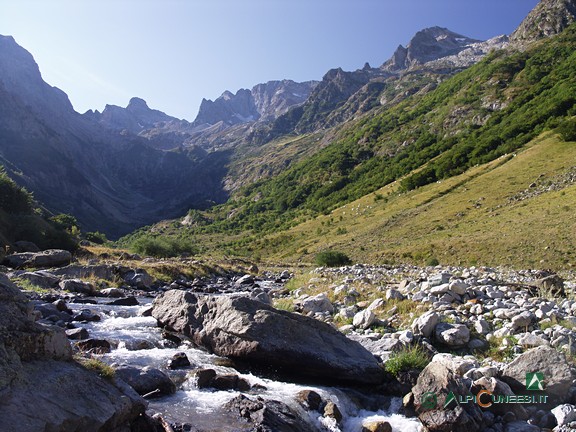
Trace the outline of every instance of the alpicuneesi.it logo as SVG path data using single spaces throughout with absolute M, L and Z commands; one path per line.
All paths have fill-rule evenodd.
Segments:
M 458 405 L 470 403 L 476 403 L 482 408 L 488 408 L 495 404 L 546 404 L 548 401 L 548 395 L 539 394 L 517 395 L 497 395 L 488 390 L 481 390 L 475 395 L 471 394 L 465 395 L 456 394 L 450 391 L 446 397 L 442 406 L 443 409 L 448 409 Z M 540 372 L 526 373 L 526 390 L 531 391 L 543 391 L 545 387 L 544 375 Z M 421 408 L 424 410 L 432 410 L 438 408 L 438 398 L 436 394 L 432 392 L 426 392 L 421 395 Z

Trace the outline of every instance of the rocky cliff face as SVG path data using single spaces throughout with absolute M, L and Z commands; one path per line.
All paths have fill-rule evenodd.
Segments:
M 86 231 L 96 230 L 115 236 L 165 217 L 176 217 L 191 207 L 204 205 L 209 200 L 223 200 L 218 170 L 206 170 L 183 154 L 154 150 L 146 139 L 129 134 L 122 135 L 76 113 L 63 92 L 48 85 L 42 80 L 38 67 L 29 53 L 17 45 L 11 37 L 0 37 L 0 161 L 11 177 L 34 193 L 35 197 L 55 213 L 69 213 L 76 216 Z M 148 111 L 140 101 L 133 101 L 132 106 L 127 112 L 134 118 L 147 118 L 151 121 L 162 116 L 156 112 L 141 116 Z
M 512 33 L 510 38 L 512 42 L 528 42 L 554 35 L 559 33 L 576 20 L 576 0 L 542 0 L 530 13 L 517 29 Z

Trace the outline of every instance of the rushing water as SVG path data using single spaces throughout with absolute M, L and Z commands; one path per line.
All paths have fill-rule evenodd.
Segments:
M 296 384 L 278 381 L 241 373 L 227 366 L 223 359 L 195 348 L 185 343 L 177 347 L 162 338 L 162 330 L 157 327 L 155 318 L 142 316 L 142 312 L 150 307 L 151 299 L 139 299 L 141 306 L 122 306 L 74 304 L 69 305 L 74 310 L 89 309 L 101 315 L 101 321 L 80 324 L 89 332 L 91 338 L 104 339 L 110 342 L 113 347 L 111 353 L 98 356 L 107 363 L 114 365 L 127 365 L 141 367 L 149 366 L 166 371 L 178 385 L 178 390 L 175 394 L 150 400 L 149 413 L 159 412 L 168 422 L 181 423 L 190 423 L 200 430 L 208 432 L 242 430 L 246 428 L 246 423 L 238 420 L 221 408 L 226 402 L 239 395 L 239 391 L 221 391 L 213 389 L 198 389 L 193 379 L 188 379 L 188 370 L 170 371 L 167 366 L 173 355 L 179 352 L 185 352 L 193 367 L 214 369 L 218 374 L 234 373 L 247 380 L 255 390 L 250 390 L 251 398 L 255 393 L 262 398 L 280 401 L 291 407 L 294 411 L 321 431 L 340 432 L 359 432 L 362 428 L 362 422 L 368 420 L 384 420 L 389 422 L 395 432 L 421 432 L 421 424 L 415 419 L 409 419 L 396 413 L 400 410 L 401 402 L 400 398 L 394 398 L 388 408 L 378 411 L 359 410 L 349 397 L 343 392 L 334 388 Z M 324 400 L 332 400 L 340 409 L 344 418 L 339 426 L 333 419 L 321 417 L 320 414 L 304 410 L 295 399 L 295 395 L 303 389 L 311 389 L 320 394 Z

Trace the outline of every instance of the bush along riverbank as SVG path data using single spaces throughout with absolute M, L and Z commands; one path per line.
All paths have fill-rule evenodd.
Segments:
M 509 431 L 572 430 L 576 416 L 576 394 L 574 360 L 576 353 L 576 302 L 573 295 L 576 286 L 574 274 L 551 274 L 545 271 L 478 268 L 355 265 L 336 268 L 320 268 L 294 275 L 291 271 L 263 272 L 246 262 L 227 265 L 180 259 L 158 260 L 123 254 L 76 259 L 60 250 L 7 256 L 0 280 L 3 298 L 2 349 L 8 361 L 1 365 L 2 387 L 9 397 L 0 400 L 4 426 L 24 431 L 48 430 L 55 424 L 58 430 L 128 430 L 151 431 L 174 430 L 355 431 L 396 430 Z M 73 373 L 88 384 L 64 397 L 54 395 L 60 375 Z M 16 409 L 25 396 L 26 406 L 40 407 L 32 413 Z M 48 408 L 39 401 L 57 398 Z M 32 392 L 24 383 L 36 385 Z

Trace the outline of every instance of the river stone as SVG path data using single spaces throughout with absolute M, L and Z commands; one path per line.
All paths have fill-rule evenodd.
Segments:
M 561 427 L 567 425 L 572 422 L 576 420 L 576 406 L 569 404 L 564 404 L 558 406 L 551 410 L 552 414 L 555 416 L 558 426 Z
M 31 283 L 42 288 L 55 288 L 58 284 L 61 279 L 48 271 L 40 270 L 33 272 L 27 272 L 23 273 L 18 276 L 21 279 L 27 280 Z
M 450 406 L 444 410 L 443 405 L 450 391 L 456 394 L 468 394 L 469 390 L 462 380 L 455 376 L 453 372 L 441 363 L 433 361 L 427 365 L 418 377 L 417 383 L 412 389 L 415 409 L 421 422 L 431 432 L 440 431 L 463 432 L 479 432 L 483 430 L 482 413 L 476 404 L 469 404 Z
M 310 424 L 305 420 L 294 412 L 289 406 L 279 401 L 258 399 L 251 399 L 241 394 L 225 404 L 224 408 L 253 426 L 250 430 L 261 432 L 309 432 L 317 429 L 314 425 Z
M 386 421 L 374 420 L 369 420 L 362 423 L 362 428 L 361 432 L 392 432 L 392 428 L 390 424 Z
M 79 340 L 88 339 L 89 335 L 88 331 L 84 328 L 73 328 L 75 329 L 70 329 L 66 330 L 66 334 L 69 339 L 75 340 Z
M 185 368 L 191 365 L 191 364 L 185 352 L 180 352 L 175 354 L 174 354 L 169 362 L 169 365 L 168 365 L 170 369 L 176 369 Z
M 32 252 L 18 253 L 6 256 L 3 262 L 8 266 L 14 268 L 46 267 L 61 267 L 70 264 L 72 257 L 71 253 L 65 250 L 52 249 L 34 253 Z
M 297 401 L 307 409 L 314 411 L 319 411 L 322 403 L 322 399 L 320 395 L 316 392 L 312 390 L 301 390 L 296 396 Z
M 524 311 L 519 314 L 512 317 L 512 325 L 513 329 L 515 329 L 524 328 L 530 326 L 533 321 L 535 321 L 536 317 L 535 316 L 532 312 L 528 311 Z
M 0 387 L 2 395 L 0 399 L 0 431 L 14 431 L 29 432 L 44 431 L 75 432 L 80 431 L 93 432 L 102 431 L 119 432 L 130 430 L 130 424 L 145 412 L 146 404 L 133 390 L 121 382 L 115 382 L 103 379 L 96 373 L 87 369 L 72 361 L 72 349 L 63 329 L 40 325 L 34 322 L 33 308 L 24 295 L 5 275 L 0 274 Z
M 361 384 L 373 384 L 382 382 L 384 375 L 376 359 L 358 343 L 348 339 L 332 326 L 309 317 L 276 309 L 263 303 L 244 297 L 214 296 L 199 295 L 179 290 L 172 290 L 164 293 L 154 300 L 152 314 L 161 325 L 190 337 L 198 345 L 204 347 L 215 354 L 276 368 L 291 375 L 316 379 Z
M 211 369 L 207 369 L 201 368 L 203 369 L 197 369 L 194 373 L 196 380 L 196 384 L 197 388 L 206 388 L 211 386 L 212 382 L 216 376 L 215 370 Z
M 541 337 L 530 333 L 525 333 L 518 336 L 518 345 L 530 347 L 533 347 L 545 345 L 549 345 L 549 342 Z
M 39 431 L 82 432 L 124 432 L 130 429 L 130 424 L 136 421 L 145 411 L 147 404 L 135 391 L 120 380 L 111 381 L 100 377 L 97 373 L 88 370 L 74 362 L 38 360 L 24 364 L 18 379 L 5 389 L 0 400 L 0 431 L 34 432 Z
M 553 398 L 561 402 L 567 401 L 573 378 L 570 366 L 564 355 L 553 348 L 549 346 L 540 346 L 527 351 L 515 359 L 503 369 L 502 376 L 502 380 L 508 383 L 515 392 L 526 391 L 526 374 L 529 373 L 539 372 L 543 374 L 545 394 L 549 395 Z
M 317 295 L 309 297 L 299 301 L 302 309 L 302 313 L 320 313 L 327 312 L 331 313 L 335 310 L 332 304 L 325 293 L 321 293 Z
M 123 279 L 129 286 L 139 289 L 148 290 L 153 283 L 153 278 L 143 269 L 134 269 L 136 270 L 129 269 L 128 271 L 120 273 Z
M 96 291 L 94 287 L 91 283 L 83 281 L 80 279 L 67 279 L 63 280 L 59 283 L 59 287 L 63 290 L 70 292 L 79 293 L 81 294 L 92 295 L 96 293 Z
M 326 405 L 324 409 L 324 417 L 329 417 L 335 419 L 337 423 L 340 423 L 343 417 L 341 412 L 337 405 L 333 402 L 329 401 Z
M 142 369 L 131 366 L 121 366 L 116 369 L 116 375 L 132 387 L 138 394 L 143 395 L 159 390 L 161 395 L 167 395 L 175 393 L 176 389 L 176 386 L 166 374 L 158 369 L 146 367 Z
M 442 343 L 446 345 L 454 347 L 458 346 L 462 346 L 468 343 L 470 339 L 470 332 L 466 325 L 462 324 L 438 323 L 435 328 L 435 335 L 437 340 Z
M 126 293 L 126 291 L 122 289 L 113 287 L 111 288 L 106 288 L 102 289 L 99 291 L 100 295 L 107 297 L 117 298 L 121 298 L 125 297 Z
M 376 318 L 375 314 L 369 309 L 364 310 L 359 312 L 354 316 L 353 321 L 353 325 L 358 328 L 367 329 L 375 322 Z
M 434 329 L 437 324 L 439 319 L 439 315 L 435 312 L 427 312 L 421 316 L 414 321 L 412 325 L 412 330 L 414 334 L 422 335 L 427 338 L 431 336 Z

